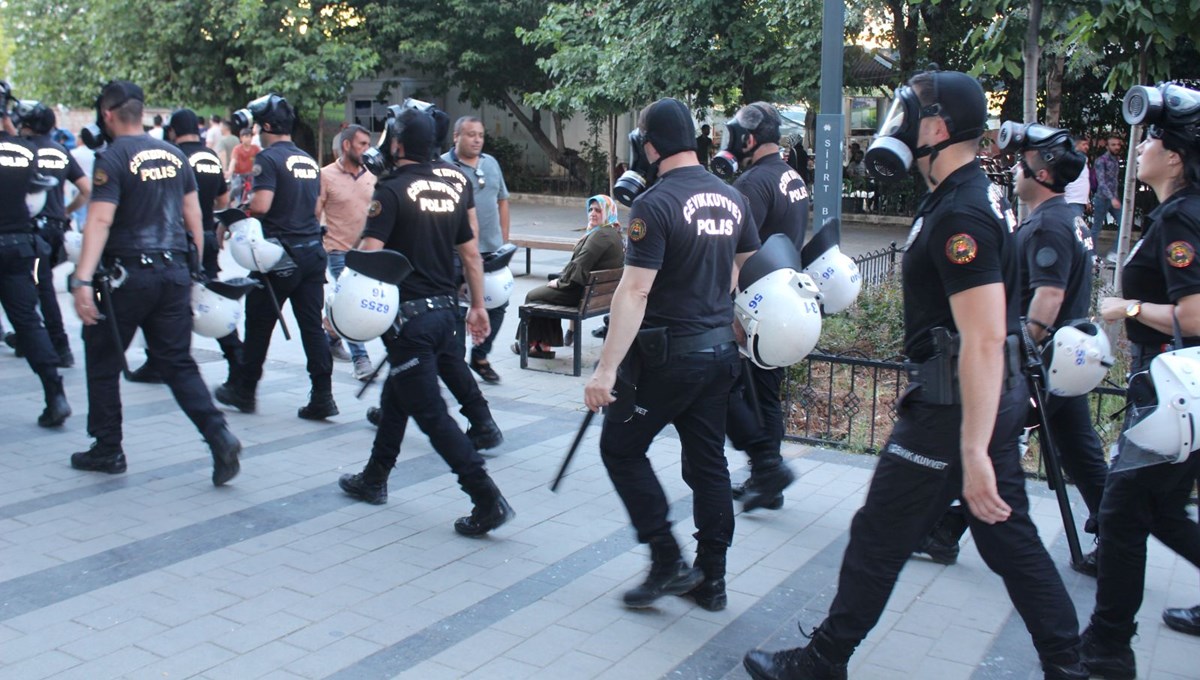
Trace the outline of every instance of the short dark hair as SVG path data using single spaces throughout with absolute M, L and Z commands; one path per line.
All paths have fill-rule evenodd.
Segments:
M 483 124 L 483 121 L 478 116 L 466 115 L 468 116 L 463 116 L 457 119 L 454 126 L 454 136 L 460 134 L 462 127 L 469 123 L 478 123 Z
M 706 134 L 710 132 L 711 128 L 709 124 L 702 124 L 700 128 L 702 132 Z
M 153 116 L 152 122 L 156 126 L 161 126 L 163 122 L 162 116 L 157 114 Z
M 247 127 L 240 130 L 239 133 L 239 137 L 253 137 L 253 132 L 251 128 Z
M 215 124 L 218 124 L 222 122 L 222 120 L 220 116 L 216 114 L 214 114 L 211 118 L 211 122 Z
M 337 145 L 340 147 L 343 142 L 352 139 L 358 134 L 366 134 L 370 140 L 371 135 L 370 131 L 362 125 L 354 124 L 349 124 L 344 129 L 339 132 L 338 136 Z
M 142 124 L 144 104 L 141 100 L 127 96 L 115 91 L 102 96 L 100 104 L 102 110 L 112 111 L 118 120 L 127 124 Z

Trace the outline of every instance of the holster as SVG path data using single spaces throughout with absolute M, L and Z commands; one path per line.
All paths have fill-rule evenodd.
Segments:
M 653 369 L 665 366 L 670 357 L 670 346 L 669 329 L 665 327 L 658 328 L 643 328 L 639 330 L 636 337 L 635 346 L 636 354 L 640 355 L 641 366 Z
M 636 346 L 631 349 L 618 367 L 614 389 L 615 395 L 615 400 L 607 406 L 607 417 L 612 418 L 619 422 L 626 422 L 634 416 L 636 409 L 637 387 L 644 361 L 639 350 Z
M 905 369 L 910 382 L 921 385 L 923 401 L 937 405 L 953 405 L 962 403 L 958 371 L 959 349 L 959 336 L 940 326 L 931 330 L 935 353 L 929 360 L 920 363 L 906 362 Z M 1004 387 L 1006 391 L 1013 388 L 1021 378 L 1021 351 L 1019 339 L 1013 334 L 1005 338 L 1003 354 L 1004 368 Z

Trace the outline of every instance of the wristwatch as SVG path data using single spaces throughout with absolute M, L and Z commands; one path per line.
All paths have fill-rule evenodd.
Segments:
M 1142 301 L 1133 301 L 1125 308 L 1125 317 L 1131 319 L 1136 318 L 1140 314 L 1142 307 Z
M 77 289 L 83 287 L 92 288 L 93 286 L 92 282 L 80 279 L 72 275 L 68 277 L 68 289 L 72 292 Z

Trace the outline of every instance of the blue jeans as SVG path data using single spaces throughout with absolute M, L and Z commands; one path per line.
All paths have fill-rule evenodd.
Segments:
M 327 253 L 329 273 L 335 281 L 345 267 L 345 259 L 346 253 L 343 251 L 331 251 Z M 359 358 L 368 358 L 368 354 L 364 344 L 352 342 L 346 341 L 353 361 Z M 334 338 L 330 335 L 330 343 L 334 344 Z
M 1096 253 L 1100 255 L 1099 244 L 1099 238 L 1105 224 L 1108 216 L 1112 215 L 1119 226 L 1121 219 L 1121 210 L 1112 207 L 1111 200 L 1098 195 L 1093 198 L 1093 216 L 1092 237 Z

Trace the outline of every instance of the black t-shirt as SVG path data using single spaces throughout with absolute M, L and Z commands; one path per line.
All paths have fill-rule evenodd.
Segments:
M 800 174 L 794 170 L 777 154 L 771 154 L 757 161 L 734 182 L 734 186 L 748 198 L 760 240 L 765 241 L 770 235 L 783 234 L 790 238 L 798 250 L 803 246 L 809 219 L 809 191 Z
M 401 283 L 401 300 L 405 301 L 441 295 L 454 295 L 457 288 L 453 258 L 455 247 L 474 239 L 467 213 L 466 194 L 455 188 L 454 182 L 441 176 L 438 171 L 444 168 L 429 163 L 404 165 L 376 186 L 363 236 L 384 241 L 385 248 L 403 253 L 413 265 L 415 271 Z
M 183 199 L 185 195 L 196 191 L 195 177 L 178 147 L 145 134 L 131 136 L 120 136 L 96 155 L 93 176 L 92 202 L 107 202 L 117 205 L 105 253 L 129 253 L 153 251 L 187 251 L 188 238 L 183 219 Z
M 265 233 L 269 237 L 282 236 L 286 237 L 319 236 L 321 231 L 315 211 L 320 189 L 320 169 L 314 159 L 289 141 L 279 141 L 260 152 L 255 158 L 252 173 L 254 190 L 266 189 L 274 192 L 270 210 L 261 217 Z
M 1016 240 L 1012 233 L 1016 226 L 1016 219 L 1002 189 L 987 178 L 975 161 L 948 175 L 922 202 L 918 209 L 903 261 L 902 274 L 905 326 L 905 353 L 911 361 L 922 362 L 931 358 L 934 352 L 930 330 L 942 326 L 957 334 L 949 302 L 949 296 L 976 287 L 997 283 L 1004 284 L 1007 300 L 1006 327 L 1009 334 L 1019 333 L 1019 262 Z
M 706 135 L 701 135 L 696 138 L 696 151 L 698 158 L 702 164 L 707 166 L 712 153 L 713 142 L 712 138 Z
M 686 166 L 669 171 L 634 201 L 631 210 L 626 264 L 658 271 L 649 294 L 643 326 L 649 328 L 668 327 L 673 335 L 685 336 L 732 324 L 733 306 L 729 295 L 734 254 L 756 251 L 760 244 L 751 208 L 743 195 L 699 166 Z
M 1068 321 L 1088 317 L 1091 298 L 1091 236 L 1087 224 L 1065 201 L 1062 195 L 1057 195 L 1041 203 L 1018 229 L 1018 245 L 1023 266 L 1021 272 L 1022 310 L 1027 313 L 1036 288 L 1046 286 L 1063 290 L 1064 298 L 1056 319 L 1037 319 L 1057 327 Z
M 47 192 L 46 204 L 39 216 L 63 221 L 67 220 L 64 201 L 64 185 L 69 182 L 73 183 L 86 175 L 75 158 L 61 145 L 53 141 L 49 135 L 33 135 L 29 140 L 38 147 L 38 169 L 41 174 L 54 177 L 59 180 L 58 185 Z
M 31 229 L 31 218 L 25 201 L 27 192 L 36 173 L 37 151 L 33 144 L 25 140 L 0 131 L 0 233 L 27 232 Z
M 1143 238 L 1134 247 L 1124 267 L 1122 279 L 1122 296 L 1128 299 L 1160 304 L 1175 304 L 1183 297 L 1200 293 L 1200 263 L 1196 263 L 1196 254 L 1200 244 L 1200 192 L 1193 189 L 1185 189 L 1175 193 L 1149 214 Z M 1173 341 L 1173 336 L 1162 333 L 1132 318 L 1126 321 L 1127 334 L 1131 342 L 1149 345 L 1159 345 Z M 1200 344 L 1200 338 L 1190 338 L 1184 343 L 1189 346 Z
M 183 142 L 178 145 L 187 158 L 195 176 L 202 215 L 202 227 L 207 230 L 214 230 L 216 226 L 213 214 L 214 200 L 228 191 L 228 187 L 221 162 L 216 153 L 200 142 Z

